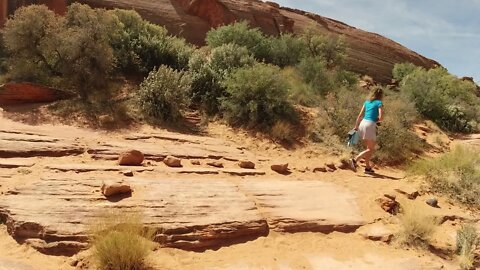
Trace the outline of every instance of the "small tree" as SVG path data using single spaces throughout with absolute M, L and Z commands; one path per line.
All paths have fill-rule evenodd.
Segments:
M 189 102 L 188 99 L 188 92 L 190 89 L 191 79 L 188 73 L 181 71 L 176 71 L 166 66 L 162 66 L 157 70 L 151 71 L 147 78 L 142 83 L 138 94 L 139 100 L 139 106 L 143 114 L 152 122 L 165 121 L 169 121 L 171 122 L 179 119 L 182 115 L 182 110 L 185 109 Z
M 104 86 L 114 66 L 114 58 L 113 51 L 110 45 L 110 34 L 114 32 L 118 29 L 118 22 L 115 17 L 109 16 L 105 10 L 99 9 L 93 9 L 86 5 L 76 3 L 69 6 L 66 16 L 66 30 L 60 34 L 62 38 L 62 45 L 59 49 L 61 57 L 60 60 L 60 72 L 62 73 L 67 84 L 72 86 L 80 95 L 82 99 L 86 100 L 91 92 Z
M 18 80 L 35 81 L 46 82 L 50 76 L 58 74 L 57 65 L 59 56 L 56 50 L 60 44 L 60 40 L 57 35 L 63 31 L 63 20 L 57 16 L 45 6 L 34 6 L 22 7 L 17 10 L 12 18 L 7 21 L 3 32 L 4 44 L 10 56 L 9 64 L 12 78 Z

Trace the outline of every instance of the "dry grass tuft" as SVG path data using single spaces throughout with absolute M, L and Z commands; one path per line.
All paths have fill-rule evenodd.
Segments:
M 438 221 L 432 216 L 427 215 L 422 208 L 411 205 L 406 205 L 402 207 L 401 215 L 399 216 L 402 229 L 399 234 L 398 237 L 400 244 L 409 246 L 418 247 L 426 247 L 431 239 L 431 237 L 435 231 L 438 224 Z
M 92 233 L 93 255 L 97 263 L 99 269 L 106 270 L 142 270 L 147 269 L 147 263 L 146 259 L 152 249 L 153 245 L 152 241 L 154 237 L 154 231 L 144 228 L 139 215 L 126 212 L 122 213 L 109 213 L 96 220 L 92 226 Z
M 459 257 L 460 266 L 462 270 L 468 270 L 474 268 L 475 258 L 475 251 L 479 246 L 480 242 L 480 238 L 476 229 L 473 225 L 469 224 L 464 224 L 457 232 L 457 253 Z

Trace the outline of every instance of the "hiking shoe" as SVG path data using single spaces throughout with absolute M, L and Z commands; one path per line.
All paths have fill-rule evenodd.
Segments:
M 373 174 L 376 172 L 371 168 L 365 168 L 365 174 Z
M 353 159 L 350 159 L 350 164 L 351 168 L 355 173 L 357 170 L 357 161 L 356 163 L 355 159 L 351 158 Z

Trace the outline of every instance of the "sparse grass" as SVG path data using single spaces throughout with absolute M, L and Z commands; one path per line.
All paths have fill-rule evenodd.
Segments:
M 432 191 L 448 195 L 453 199 L 470 206 L 478 208 L 480 204 L 480 157 L 475 149 L 470 149 L 459 146 L 452 151 L 441 156 L 441 157 L 434 159 L 421 160 L 413 164 L 410 169 L 410 173 L 424 176 L 431 186 Z
M 153 245 L 152 241 L 154 237 L 154 231 L 144 228 L 140 218 L 137 214 L 122 212 L 108 214 L 98 219 L 92 226 L 93 255 L 100 270 L 140 270 L 147 269 L 147 263 L 146 258 L 152 250 Z
M 480 242 L 480 238 L 476 229 L 473 225 L 469 224 L 464 224 L 457 232 L 457 239 L 456 243 L 457 247 L 457 253 L 459 257 L 460 266 L 462 270 L 468 270 L 473 269 L 475 261 L 475 249 L 479 246 Z
M 293 125 L 287 122 L 281 121 L 275 123 L 271 129 L 270 134 L 272 138 L 281 142 L 291 142 L 295 140 L 296 133 L 295 129 Z
M 398 235 L 398 239 L 400 244 L 408 246 L 417 247 L 426 247 L 438 224 L 437 220 L 432 216 L 427 215 L 420 207 L 415 207 L 411 205 L 402 206 L 401 215 L 399 216 L 402 229 Z

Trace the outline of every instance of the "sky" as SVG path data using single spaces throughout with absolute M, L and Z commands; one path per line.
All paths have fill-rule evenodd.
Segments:
M 393 40 L 422 55 L 437 61 L 454 74 L 461 77 L 465 76 L 474 77 L 475 82 L 480 82 L 480 0 L 271 0 L 281 5 L 299 9 L 341 21 L 357 28 L 382 35 Z

